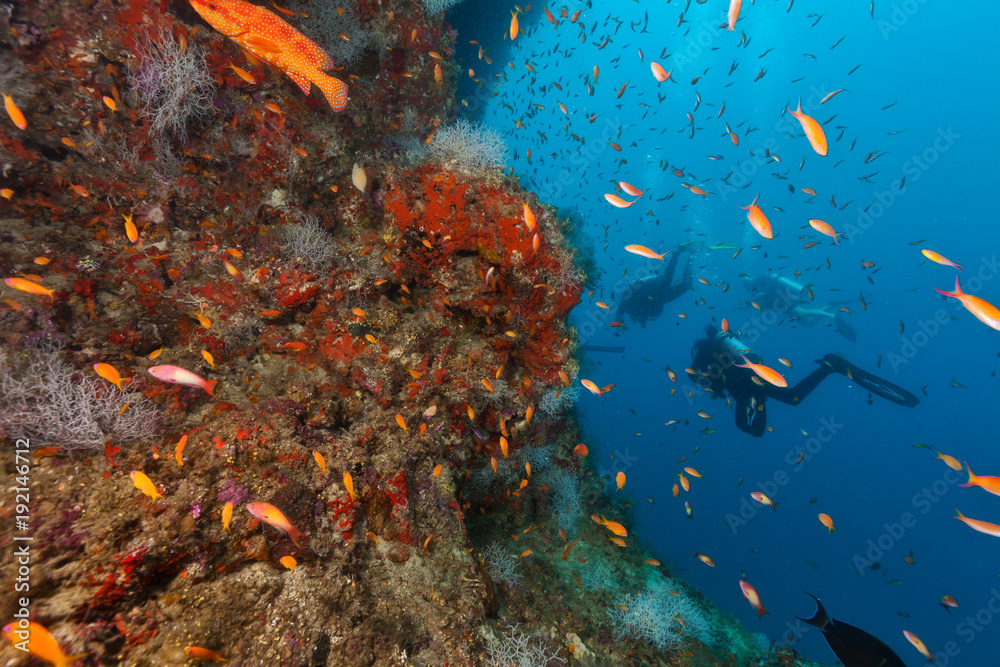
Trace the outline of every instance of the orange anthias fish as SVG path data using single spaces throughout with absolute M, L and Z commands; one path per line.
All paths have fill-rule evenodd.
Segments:
M 911 632 L 904 630 L 903 634 L 910 643 L 925 657 L 932 662 L 936 660 L 921 639 Z
M 667 71 L 657 62 L 651 62 L 650 68 L 653 76 L 659 82 L 666 82 L 670 77 L 673 70 Z
M 728 31 L 735 31 L 735 25 L 738 19 L 741 10 L 742 0 L 730 0 L 730 4 L 727 15 L 728 21 Z
M 792 111 L 789 107 L 789 112 L 799 121 L 806 136 L 815 152 L 822 156 L 826 156 L 828 151 L 828 146 L 826 137 L 821 125 L 813 118 L 803 113 L 801 107 L 801 99 L 799 99 L 797 111 Z
M 770 613 L 764 607 L 758 593 L 752 585 L 741 579 L 740 582 L 740 587 L 744 597 L 758 612 L 758 618 Z
M 209 649 L 195 646 L 189 646 L 184 649 L 186 655 L 195 660 L 205 662 L 209 661 L 220 664 L 228 661 L 217 652 Z
M 763 211 L 757 204 L 759 197 L 759 193 L 750 205 L 745 207 L 739 207 L 748 211 L 747 218 L 754 229 L 764 238 L 769 239 L 773 239 L 773 231 L 770 223 Z
M 956 516 L 953 518 L 963 521 L 971 528 L 979 532 L 996 537 L 1000 537 L 1000 525 L 995 524 L 980 520 L 972 519 L 965 516 L 956 508 Z
M 936 263 L 954 268 L 964 273 L 964 266 L 953 262 L 935 251 L 927 249 L 923 249 L 921 252 L 926 258 Z
M 959 605 L 956 599 L 952 596 L 948 594 L 943 595 L 939 604 L 941 606 L 951 615 L 950 608 L 958 608 Z
M 762 364 L 758 364 L 751 362 L 746 356 L 741 355 L 746 364 L 732 364 L 736 367 L 743 368 L 747 368 L 753 371 L 758 377 L 775 386 L 780 387 L 787 387 L 787 382 L 783 376 L 773 369 Z
M 611 204 L 617 208 L 626 208 L 632 206 L 636 201 L 628 202 L 614 194 L 605 194 L 605 199 Z
M 837 246 L 839 242 L 837 238 L 839 232 L 834 231 L 833 227 L 828 223 L 819 219 L 810 219 L 809 223 L 812 228 L 821 233 L 832 238 Z
M 348 97 L 348 86 L 342 81 L 324 73 L 335 65 L 329 54 L 275 14 L 261 7 L 239 0 L 188 0 L 193 8 L 217 31 L 228 37 L 258 58 L 282 70 L 308 95 L 313 82 L 322 90 L 332 109 L 339 112 L 346 108 Z
M 624 191 L 631 196 L 637 197 L 641 197 L 645 191 L 638 188 L 624 181 L 620 181 L 619 185 L 622 189 Z
M 780 503 L 775 502 L 762 492 L 756 491 L 750 494 L 753 499 L 759 503 L 766 506 L 771 506 L 774 511 L 776 511 L 776 505 Z
M 126 391 L 122 385 L 125 379 L 121 377 L 119 371 L 109 364 L 105 363 L 95 363 L 94 367 L 98 375 L 104 379 L 117 386 L 122 392 Z
M 619 523 L 605 519 L 603 516 L 599 516 L 593 513 L 591 517 L 594 522 L 605 527 L 614 534 L 620 537 L 628 537 L 627 529 Z
M 959 486 L 966 487 L 978 486 L 992 494 L 1000 496 L 1000 477 L 992 476 L 978 476 L 973 473 L 968 463 L 964 462 L 968 472 L 969 478 L 968 482 Z
M 964 293 L 961 289 L 958 278 L 956 275 L 955 288 L 955 292 L 949 292 L 936 288 L 936 291 L 946 296 L 958 299 L 966 309 L 982 322 L 988 326 L 996 330 L 1000 330 L 1000 309 L 985 300 L 975 296 Z
M 15 646 L 57 667 L 70 667 L 78 660 L 84 657 L 85 653 L 70 656 L 66 656 L 55 639 L 44 626 L 34 622 L 26 622 L 27 627 L 23 627 L 18 623 L 12 623 L 4 626 L 2 632 Z
M 6 110 L 10 118 L 19 129 L 26 130 L 27 126 L 26 118 L 14 102 L 11 95 L 6 94 L 2 94 L 5 104 Z
M 18 277 L 4 279 L 4 282 L 9 286 L 20 291 L 40 296 L 47 296 L 51 298 L 56 290 L 47 288 L 34 282 Z
M 670 253 L 665 253 L 659 254 L 647 247 L 635 244 L 633 244 L 624 246 L 627 252 L 651 259 L 656 259 L 664 262 L 665 255 Z
M 286 516 L 277 508 L 269 503 L 259 502 L 246 504 L 246 509 L 258 520 L 269 525 L 286 534 L 293 542 L 297 546 L 301 546 L 298 541 L 303 538 L 304 534 L 292 525 Z
M 696 552 L 694 555 L 706 565 L 713 568 L 716 566 L 713 560 L 707 555 Z

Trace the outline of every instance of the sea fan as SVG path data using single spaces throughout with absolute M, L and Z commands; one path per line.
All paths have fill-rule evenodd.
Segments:
M 109 442 L 128 444 L 153 436 L 158 423 L 158 412 L 142 393 L 122 390 L 92 375 L 79 373 L 61 357 L 59 348 L 51 344 L 38 343 L 23 350 L 0 349 L 0 437 L 10 439 L 27 438 L 32 447 L 57 446 L 65 450 L 100 450 Z
M 507 145 L 500 133 L 479 123 L 472 123 L 461 117 L 454 124 L 440 128 L 429 145 L 430 160 L 444 166 L 467 172 L 481 171 L 494 166 L 501 166 L 508 160 L 509 152 Z
M 182 140 L 186 138 L 189 125 L 209 117 L 213 108 L 214 82 L 205 65 L 205 51 L 193 41 L 183 48 L 169 33 L 160 30 L 155 37 L 144 35 L 136 38 L 136 51 L 137 63 L 128 69 L 128 81 L 150 123 L 150 134 L 159 136 L 170 135 Z
M 423 0 L 424 7 L 427 14 L 432 15 L 440 14 L 455 6 L 462 3 L 465 0 Z

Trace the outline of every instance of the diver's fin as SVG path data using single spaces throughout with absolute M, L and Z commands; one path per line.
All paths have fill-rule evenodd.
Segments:
M 835 329 L 848 340 L 852 342 L 857 341 L 857 333 L 854 328 L 849 325 L 846 320 L 838 315 L 834 319 Z
M 844 358 L 834 354 L 826 354 L 821 362 L 833 370 L 848 377 L 861 386 L 875 394 L 900 405 L 907 407 L 913 407 L 919 404 L 919 399 L 912 393 L 882 378 L 863 370 Z
M 817 605 L 817 609 L 813 616 L 809 619 L 794 616 L 800 620 L 823 630 L 831 625 L 831 621 L 819 599 L 815 596 L 809 593 L 805 593 L 813 598 Z

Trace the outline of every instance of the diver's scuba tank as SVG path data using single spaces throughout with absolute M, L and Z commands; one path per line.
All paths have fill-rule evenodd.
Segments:
M 776 288 L 780 288 L 786 290 L 789 295 L 798 295 L 806 290 L 806 286 L 800 284 L 795 281 L 783 276 L 779 276 L 776 274 L 769 274 L 771 279 Z
M 741 340 L 732 333 L 719 331 L 714 335 L 714 345 L 717 351 L 717 357 L 728 355 L 734 363 L 742 361 L 742 357 L 745 356 L 752 361 L 759 361 L 760 357 L 754 352 Z

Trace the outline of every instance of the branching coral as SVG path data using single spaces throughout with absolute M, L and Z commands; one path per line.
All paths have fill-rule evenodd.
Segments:
M 548 484 L 552 488 L 551 503 L 551 514 L 556 525 L 571 534 L 576 524 L 584 514 L 584 503 L 578 477 L 573 473 L 562 469 L 558 469 L 548 477 Z
M 538 405 L 539 413 L 543 416 L 553 418 L 560 416 L 565 412 L 573 407 L 578 399 L 579 395 L 579 390 L 575 387 L 570 388 L 560 387 L 553 387 L 546 391 L 542 396 Z
M 212 100 L 215 88 L 213 80 L 204 64 L 205 51 L 195 43 L 188 43 L 185 48 L 178 44 L 169 33 L 159 31 L 156 36 L 144 35 L 136 39 L 136 57 L 138 61 L 128 72 L 128 80 L 138 100 L 150 123 L 150 133 L 159 136 L 173 136 L 182 140 L 186 138 L 189 125 L 210 116 L 213 107 Z
M 66 450 L 98 450 L 104 447 L 109 438 L 121 444 L 127 444 L 150 437 L 158 424 L 158 413 L 142 393 L 123 391 L 106 382 L 85 374 L 81 375 L 61 358 L 57 347 L 45 344 L 37 344 L 19 352 L 0 348 L 0 437 L 30 439 L 32 446 L 56 445 Z
M 482 556 L 485 560 L 487 570 L 493 580 L 497 582 L 502 582 L 510 586 L 515 584 L 523 578 L 520 569 L 518 558 L 511 552 L 506 549 L 500 541 L 491 543 L 483 552 Z
M 603 560 L 599 560 L 591 566 L 584 568 L 581 578 L 581 584 L 587 589 L 596 591 L 612 589 L 619 585 L 621 580 L 621 575 Z
M 479 123 L 472 123 L 461 117 L 454 124 L 440 128 L 429 145 L 429 156 L 431 161 L 461 171 L 472 172 L 480 171 L 493 166 L 501 166 L 508 160 L 509 152 L 507 145 L 500 133 Z
M 673 589 L 661 582 L 654 585 L 651 591 L 626 596 L 617 601 L 616 606 L 609 609 L 609 616 L 618 638 L 643 639 L 660 651 L 675 650 L 684 643 L 686 637 L 693 637 L 705 644 L 710 644 L 714 641 L 712 625 L 708 616 L 700 606 L 681 590 Z
M 559 657 L 559 651 L 550 650 L 544 638 L 538 635 L 532 635 L 521 632 L 516 624 L 506 629 L 500 639 L 492 638 L 485 644 L 488 654 L 487 664 L 491 665 L 523 667 L 547 667 L 551 664 L 566 664 Z
M 309 17 L 298 22 L 298 26 L 305 35 L 319 44 L 331 57 L 338 68 L 348 67 L 357 63 L 365 49 L 372 43 L 372 34 L 361 22 L 356 0 L 347 0 L 339 2 L 330 2 L 326 0 L 312 0 L 305 10 Z
M 326 268 L 334 258 L 333 238 L 320 224 L 315 216 L 307 215 L 300 221 L 285 228 L 283 249 L 289 257 L 306 265 L 313 270 L 320 270 Z
M 423 0 L 424 7 L 427 14 L 433 15 L 442 13 L 455 6 L 462 3 L 465 0 Z

